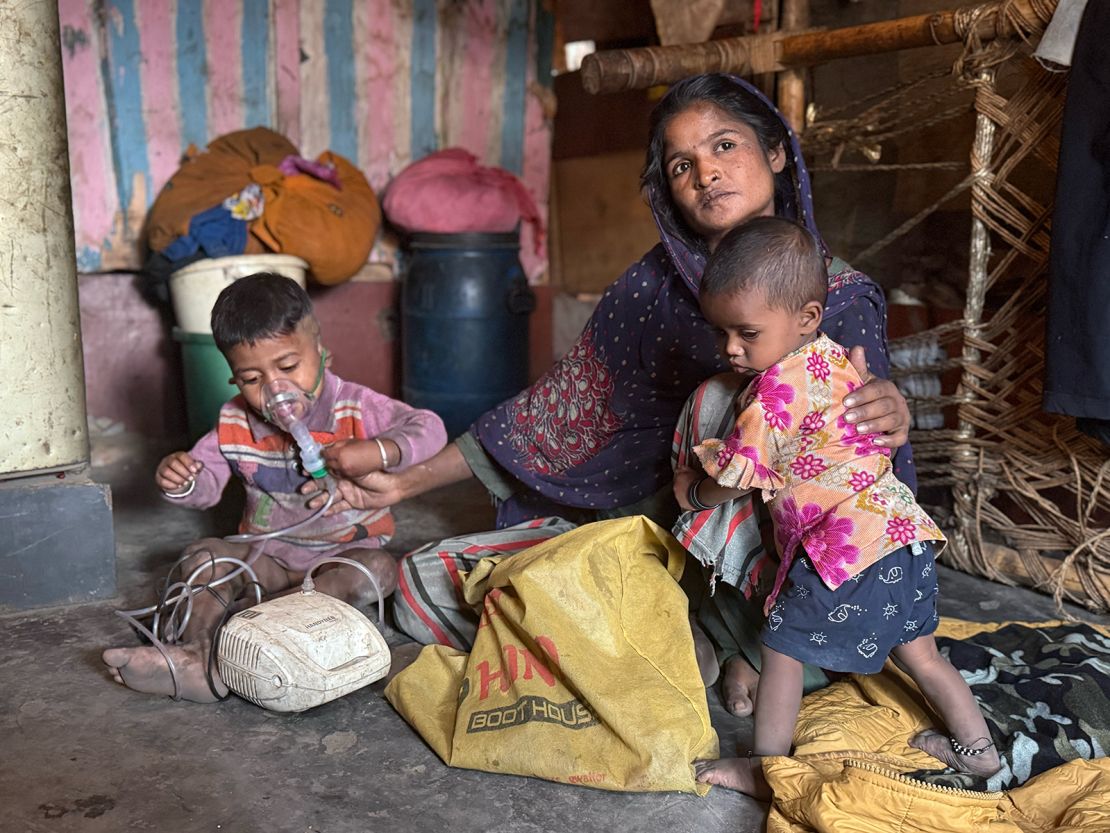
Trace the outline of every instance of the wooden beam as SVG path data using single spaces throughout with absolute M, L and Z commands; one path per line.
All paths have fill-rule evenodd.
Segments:
M 905 49 L 962 42 L 967 33 L 962 30 L 969 22 L 980 41 L 1013 36 L 1024 30 L 1043 30 L 1056 6 L 1058 0 L 1014 0 L 1007 9 L 1021 21 L 1019 26 L 1010 15 L 1000 14 L 1001 0 L 994 0 L 974 6 L 839 29 L 798 33 L 780 32 L 683 45 L 606 51 L 587 56 L 582 65 L 582 82 L 587 92 L 600 93 L 643 88 L 674 82 L 688 76 L 709 72 L 723 72 L 746 75 L 810 66 L 835 59 L 885 53 Z
M 1018 551 L 1005 546 L 984 541 L 981 545 L 983 555 L 994 570 L 1019 583 L 1047 593 L 1053 593 L 1062 564 L 1061 560 L 1038 554 L 1029 557 L 1031 567 Z M 1090 589 L 1102 594 L 1102 598 L 1110 598 L 1110 577 L 1098 574 L 1092 574 L 1093 588 L 1085 587 L 1075 571 L 1071 570 L 1062 577 L 1064 589 L 1080 599 L 1091 598 Z M 943 562 L 954 566 L 954 560 Z

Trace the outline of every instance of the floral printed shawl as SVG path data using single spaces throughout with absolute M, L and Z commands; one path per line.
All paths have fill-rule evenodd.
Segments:
M 559 514 L 559 506 L 604 510 L 627 506 L 654 494 L 671 481 L 670 452 L 675 425 L 688 397 L 701 381 L 728 368 L 719 354 L 713 331 L 700 312 L 696 295 L 706 259 L 697 246 L 660 226 L 661 241 L 608 288 L 573 348 L 532 386 L 483 415 L 470 430 L 488 455 L 527 488 L 500 508 L 499 526 L 546 514 Z M 844 346 L 864 345 L 872 372 L 882 377 L 888 374 L 885 303 L 881 290 L 870 279 L 834 258 L 824 321 L 825 330 Z M 797 212 L 787 212 L 817 235 L 809 180 L 795 135 L 790 130 Z M 898 454 L 899 476 L 912 487 L 916 486 L 907 445 Z M 662 195 L 647 193 L 658 225 Z M 743 79 L 733 80 L 758 95 L 763 96 Z
M 803 547 L 820 579 L 833 590 L 891 552 L 915 542 L 946 540 L 932 520 L 916 503 L 908 487 L 893 476 L 888 449 L 873 444 L 875 434 L 861 434 L 844 417 L 843 398 L 862 384 L 844 349 L 822 334 L 753 378 L 742 398 L 742 409 L 727 439 L 707 438 L 693 449 L 707 474 L 722 485 L 747 490 L 760 489 L 773 519 L 780 565 L 764 611 L 770 610 L 799 548 Z

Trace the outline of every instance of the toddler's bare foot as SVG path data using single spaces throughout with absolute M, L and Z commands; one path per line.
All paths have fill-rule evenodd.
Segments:
M 174 684 L 166 660 L 157 648 L 150 646 L 106 649 L 101 656 L 115 681 L 139 692 L 170 696 L 174 696 Z M 200 703 L 212 703 L 219 699 L 209 686 L 205 674 L 205 664 L 208 655 L 196 647 L 166 646 L 166 650 L 172 658 L 176 669 L 180 698 Z M 222 697 L 228 690 L 215 672 L 213 681 Z
M 720 674 L 720 668 L 713 645 L 705 633 L 697 623 L 693 616 L 690 616 L 690 624 L 696 657 L 703 686 L 708 688 L 716 682 Z
M 755 706 L 759 679 L 759 674 L 742 656 L 736 655 L 724 664 L 721 681 L 722 695 L 726 709 L 736 716 L 743 717 L 752 714 Z
M 959 755 L 953 750 L 948 737 L 933 730 L 925 730 L 908 741 L 910 746 L 925 752 L 939 760 L 952 769 L 985 778 L 997 773 L 1001 765 L 997 749 L 992 747 L 982 754 L 977 756 Z M 989 741 L 983 740 L 975 744 L 976 747 Z
M 696 775 L 698 781 L 738 791 L 762 801 L 770 801 L 772 792 L 762 772 L 760 757 L 738 758 L 724 758 L 714 761 L 695 763 Z

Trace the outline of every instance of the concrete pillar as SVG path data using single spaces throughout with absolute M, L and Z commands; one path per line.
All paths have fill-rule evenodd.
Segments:
M 57 2 L 36 0 L 23 3 L 0 3 L 0 392 L 0 575 L 0 606 L 25 607 L 83 600 L 115 593 L 113 535 L 108 487 L 92 483 L 85 476 L 89 458 L 58 15 Z

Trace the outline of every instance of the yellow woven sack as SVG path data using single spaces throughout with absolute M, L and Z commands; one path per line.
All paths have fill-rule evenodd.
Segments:
M 610 790 L 708 792 L 695 778 L 692 761 L 718 757 L 718 741 L 710 721 L 688 623 L 687 600 L 678 584 L 686 553 L 669 533 L 642 516 L 591 523 L 511 557 L 485 559 L 461 581 L 466 602 L 482 608 L 479 629 L 470 655 L 438 644 L 425 647 L 414 664 L 398 674 L 386 689 L 386 697 L 444 761 L 451 766 L 530 776 Z

